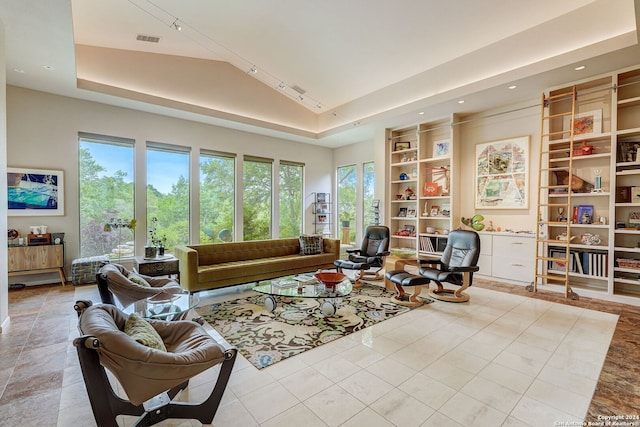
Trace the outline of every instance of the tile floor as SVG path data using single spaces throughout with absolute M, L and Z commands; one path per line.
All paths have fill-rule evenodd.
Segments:
M 527 293 L 522 287 L 476 280 L 470 304 L 435 302 L 355 334 L 291 358 L 259 372 L 240 355 L 213 426 L 531 426 L 582 425 L 582 420 L 597 420 L 598 415 L 639 415 L 640 399 L 640 328 L 640 308 L 588 299 L 569 301 L 554 293 Z M 77 287 L 41 286 L 9 292 L 11 323 L 0 339 L 0 426 L 95 426 L 72 342 L 77 333 L 73 302 L 78 299 L 100 300 L 95 285 Z M 208 394 L 214 381 L 212 370 L 194 379 L 180 398 L 193 401 Z M 168 420 L 162 426 L 199 426 L 199 422 Z M 210 300 L 236 298 L 239 291 L 231 289 L 227 295 L 214 294 Z M 133 419 L 122 416 L 118 424 L 129 427 Z

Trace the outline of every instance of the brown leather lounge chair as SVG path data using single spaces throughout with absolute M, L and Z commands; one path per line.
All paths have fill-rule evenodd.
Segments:
M 97 281 L 101 299 L 103 303 L 115 305 L 114 295 L 122 307 L 127 307 L 137 301 L 154 296 L 161 292 L 173 294 L 185 293 L 185 291 L 175 279 L 165 278 L 160 278 L 137 274 L 133 274 L 121 265 L 117 264 L 105 264 L 97 274 Z M 141 285 L 139 279 L 132 280 L 135 275 L 145 281 L 146 285 Z
M 78 301 L 75 306 L 79 316 L 78 327 L 82 335 L 74 340 L 89 398 L 96 422 L 99 427 L 117 427 L 116 419 L 118 415 L 141 416 L 134 426 L 150 426 L 168 418 L 195 419 L 206 425 L 212 422 L 229 379 L 236 357 L 237 350 L 225 342 L 220 342 L 212 337 L 197 323 L 184 320 L 171 322 L 151 319 L 147 321 L 159 335 L 166 348 L 166 352 L 145 346 L 123 332 L 129 316 L 113 305 L 105 304 L 92 305 L 90 301 Z M 222 364 L 216 383 L 209 397 L 202 403 L 171 402 L 177 393 L 186 387 L 190 378 L 218 364 Z M 109 381 L 105 369 L 109 370 L 120 383 L 129 400 L 119 397 L 114 391 Z

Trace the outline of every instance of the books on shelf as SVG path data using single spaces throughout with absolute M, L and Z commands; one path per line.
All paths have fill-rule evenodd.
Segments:
M 608 277 L 608 255 L 606 252 L 586 251 L 579 251 L 571 250 L 568 265 L 566 263 L 565 249 L 559 248 L 549 248 L 549 257 L 555 259 L 548 261 L 547 268 L 552 271 L 565 272 L 566 267 L 570 273 L 575 273 L 598 277 Z
M 419 252 L 443 252 L 446 246 L 447 242 L 447 236 L 433 236 L 419 235 Z

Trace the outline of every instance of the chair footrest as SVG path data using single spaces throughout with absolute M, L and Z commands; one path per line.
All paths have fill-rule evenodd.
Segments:
M 369 264 L 365 263 L 360 263 L 351 261 L 343 260 L 336 260 L 335 262 L 334 260 L 334 265 L 339 268 L 354 270 L 367 270 L 371 268 Z
M 398 284 L 402 286 L 415 286 L 428 284 L 431 280 L 423 276 L 411 274 L 403 270 L 392 270 L 386 274 L 386 278 L 392 282 Z

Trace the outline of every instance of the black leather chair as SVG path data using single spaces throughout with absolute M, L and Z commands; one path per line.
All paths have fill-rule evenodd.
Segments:
M 401 304 L 404 296 L 403 286 L 416 286 L 415 291 L 409 301 L 418 304 L 417 296 L 422 285 L 428 284 L 432 281 L 437 285 L 436 289 L 430 290 L 429 295 L 436 299 L 451 302 L 464 302 L 470 299 L 469 295 L 463 292 L 472 284 L 473 273 L 479 270 L 477 264 L 480 252 L 480 237 L 475 231 L 465 230 L 455 230 L 449 233 L 447 243 L 440 259 L 419 260 L 419 275 L 415 275 L 402 270 L 393 270 L 386 273 L 386 277 L 395 284 L 398 291 L 397 299 Z M 444 288 L 443 283 L 450 283 L 459 287 L 455 290 Z
M 355 280 L 356 286 L 361 285 L 360 279 L 367 278 L 371 280 L 381 280 L 384 278 L 379 273 L 384 267 L 385 258 L 389 255 L 390 230 L 387 226 L 377 225 L 371 225 L 366 228 L 363 240 L 360 248 L 351 248 L 346 251 L 349 256 L 349 260 L 336 260 L 334 263 L 338 272 L 342 272 L 342 269 L 359 270 L 360 272 Z M 375 268 L 375 271 L 367 271 Z

